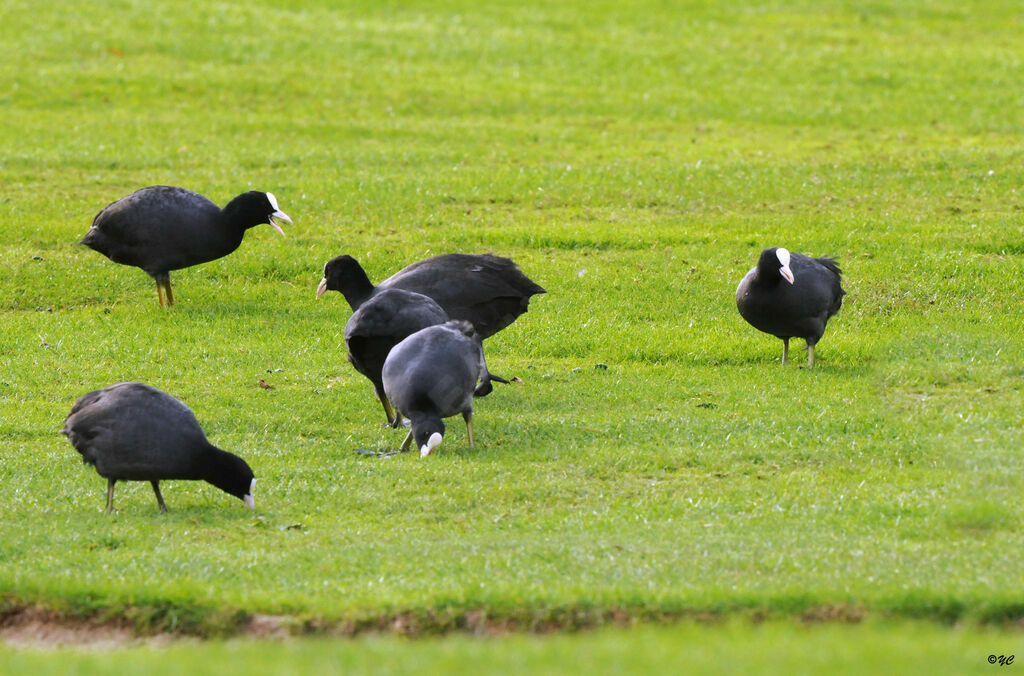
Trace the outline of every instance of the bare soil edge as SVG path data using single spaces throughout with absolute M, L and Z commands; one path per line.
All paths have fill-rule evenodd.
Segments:
M 557 609 L 542 611 L 523 609 L 501 613 L 485 610 L 408 612 L 351 619 L 306 618 L 286 615 L 240 614 L 237 622 L 210 630 L 194 627 L 179 631 L 164 631 L 148 625 L 140 625 L 127 615 L 82 616 L 66 614 L 37 605 L 9 606 L 0 613 L 0 643 L 17 648 L 41 649 L 71 647 L 103 650 L 136 645 L 157 646 L 180 642 L 196 642 L 212 638 L 284 640 L 295 638 L 352 638 L 364 635 L 392 635 L 413 638 L 459 634 L 487 637 L 515 634 L 547 634 L 586 631 L 605 627 L 666 626 L 686 621 L 711 625 L 732 619 L 740 619 L 756 624 L 768 621 L 787 621 L 808 625 L 827 623 L 856 624 L 872 618 L 938 623 L 953 626 L 963 623 L 984 625 L 994 624 L 1006 629 L 1024 632 L 1024 617 L 1018 616 L 992 621 L 960 618 L 869 611 L 859 606 L 838 604 L 810 607 L 798 612 L 789 613 L 760 610 L 703 611 L 693 610 L 663 611 L 635 608 L 595 609 L 591 608 Z
M 69 615 L 35 605 L 9 608 L 0 614 L 0 642 L 18 648 L 86 647 L 100 650 L 137 645 L 158 646 L 180 641 L 196 641 L 213 637 L 281 640 L 302 637 L 350 638 L 362 635 L 397 635 L 411 638 L 459 633 L 483 637 L 507 635 L 515 633 L 544 634 L 581 631 L 605 627 L 630 627 L 640 625 L 667 625 L 686 620 L 712 624 L 734 616 L 744 617 L 755 623 L 770 619 L 767 613 L 659 612 L 624 609 L 596 610 L 590 609 L 549 612 L 539 616 L 526 610 L 508 615 L 492 614 L 485 610 L 472 610 L 458 613 L 412 612 L 349 620 L 332 620 L 260 614 L 249 614 L 231 628 L 220 627 L 211 637 L 197 628 L 179 632 L 139 629 L 128 617 L 86 617 Z M 866 618 L 866 610 L 851 606 L 831 606 L 810 609 L 790 619 L 808 623 L 828 622 L 857 623 Z

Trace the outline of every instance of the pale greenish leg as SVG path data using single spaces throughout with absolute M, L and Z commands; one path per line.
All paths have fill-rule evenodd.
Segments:
M 379 400 L 382 404 L 386 414 L 388 421 L 384 427 L 397 427 L 396 422 L 398 418 L 396 417 L 388 400 L 385 396 L 378 395 Z
M 474 441 L 472 425 L 472 412 L 462 414 L 466 423 L 469 443 L 469 447 L 472 448 L 475 446 Z
M 400 452 L 404 452 L 408 451 L 413 439 L 413 432 L 411 428 L 408 433 L 400 448 Z
M 108 480 L 107 494 L 106 511 L 109 513 L 113 512 L 113 498 L 114 488 L 116 483 L 116 479 L 110 478 Z

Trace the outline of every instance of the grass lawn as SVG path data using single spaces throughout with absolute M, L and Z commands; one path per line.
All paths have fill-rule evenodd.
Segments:
M 892 635 L 944 647 L 950 620 L 1017 622 L 1024 618 L 1021 282 L 1024 265 L 1020 72 L 1024 10 L 1015 2 L 588 2 L 219 2 L 201 10 L 173 2 L 36 3 L 8 0 L 0 18 L 0 611 L 38 605 L 64 615 L 129 623 L 138 630 L 228 636 L 258 614 L 279 616 L 298 630 L 348 633 L 396 625 L 427 634 L 489 622 L 516 629 L 593 627 L 624 616 L 653 623 L 704 614 L 745 617 L 862 616 L 938 623 L 904 625 Z M 473 451 L 457 418 L 436 456 L 366 457 L 353 449 L 394 450 L 404 433 L 386 429 L 370 384 L 345 361 L 342 333 L 349 309 L 339 293 L 313 299 L 326 259 L 353 254 L 376 282 L 421 257 L 451 251 L 506 254 L 547 290 L 518 321 L 484 345 L 493 372 L 522 380 L 477 402 Z M 257 473 L 256 513 L 205 483 L 168 482 L 162 490 L 171 512 L 160 514 L 148 484 L 119 485 L 113 515 L 103 514 L 105 483 L 57 432 L 76 396 L 120 380 L 141 380 L 176 395 L 192 407 L 212 442 L 245 458 Z M 267 226 L 250 230 L 239 250 L 224 259 L 170 274 L 178 305 L 161 310 L 151 278 L 76 245 L 101 207 L 140 186 L 183 185 L 222 203 L 246 189 L 271 190 L 294 222 L 283 239 Z M 735 310 L 734 288 L 765 246 L 838 258 L 848 296 L 817 349 L 818 366 L 808 371 L 798 341 L 789 367 L 780 368 L 781 342 L 746 325 Z M 550 637 L 534 649 L 551 669 L 573 665 L 573 637 Z M 771 636 L 740 622 L 723 634 L 699 626 L 682 630 L 708 644 Z M 868 643 L 891 632 L 840 625 L 813 630 L 824 641 Z M 609 631 L 612 645 L 671 642 L 674 630 Z M 413 653 L 492 650 L 465 638 L 408 649 Z M 975 626 L 968 661 L 985 658 L 986 635 Z M 210 659 L 228 659 L 230 644 L 215 644 Z M 323 647 L 301 644 L 312 661 Z
M 907 622 L 797 626 L 787 623 L 750 624 L 734 622 L 709 625 L 685 623 L 679 626 L 605 630 L 591 633 L 533 636 L 515 635 L 484 639 L 461 635 L 415 640 L 376 635 L 347 641 L 318 640 L 268 641 L 234 640 L 132 646 L 114 649 L 66 649 L 48 650 L 0 648 L 0 665 L 11 673 L 109 674 L 221 674 L 398 673 L 551 674 L 566 673 L 649 674 L 663 673 L 794 674 L 837 674 L 892 673 L 908 674 L 1013 672 L 1017 661 L 1000 667 L 998 660 L 1007 646 L 1020 646 L 1019 632 L 961 627 L 952 629 L 931 624 Z

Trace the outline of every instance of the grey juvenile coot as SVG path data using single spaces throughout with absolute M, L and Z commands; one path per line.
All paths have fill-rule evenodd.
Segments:
M 839 311 L 845 293 L 841 287 L 841 270 L 832 258 L 812 258 L 780 247 L 764 249 L 756 266 L 748 272 L 738 285 L 736 296 L 737 306 L 742 317 L 757 329 L 781 338 L 784 343 L 782 365 L 786 364 L 790 337 L 805 338 L 808 348 L 808 367 L 814 367 L 814 347 L 823 335 L 828 319 Z
M 384 390 L 382 375 L 382 368 L 391 349 L 408 336 L 424 328 L 448 321 L 448 317 L 442 308 L 430 298 L 421 294 L 400 289 L 383 289 L 359 306 L 346 323 L 344 336 L 350 363 L 373 383 L 376 394 L 384 408 L 389 423 L 396 428 L 400 425 L 401 417 L 394 415 Z
M 428 455 L 441 443 L 445 429 L 442 419 L 461 412 L 466 423 L 470 448 L 474 446 L 471 421 L 474 390 L 478 380 L 487 370 L 479 338 L 469 322 L 456 320 L 423 329 L 409 336 L 392 349 L 383 366 L 382 375 L 385 392 L 399 414 L 403 414 L 411 420 L 411 429 L 400 450 L 405 451 L 414 439 L 422 457 Z
M 160 390 L 138 382 L 121 382 L 81 396 L 72 407 L 62 431 L 82 457 L 84 463 L 94 465 L 98 473 L 108 480 L 106 509 L 112 512 L 114 486 L 117 481 L 150 481 L 162 512 L 167 510 L 159 488 L 159 481 L 175 479 L 204 480 L 244 501 L 250 509 L 254 508 L 253 490 L 255 483 L 253 472 L 244 460 L 209 443 L 192 411 L 179 400 Z
M 400 288 L 429 296 L 440 305 L 451 319 L 470 321 L 481 338 L 485 339 L 506 327 L 527 310 L 531 296 L 544 293 L 544 289 L 525 276 L 512 260 L 488 254 L 463 254 L 457 253 L 434 256 L 410 265 L 375 287 L 357 261 L 350 256 L 344 255 L 334 258 L 325 265 L 324 276 L 317 290 L 317 298 L 327 290 L 341 291 L 354 311 L 381 289 Z
M 168 272 L 221 258 L 237 249 L 247 228 L 269 223 L 283 235 L 283 231 L 274 219 L 291 223 L 291 219 L 280 210 L 273 193 L 250 191 L 237 196 L 222 209 L 202 195 L 179 187 L 167 186 L 150 186 L 139 190 L 107 206 L 97 214 L 90 229 L 81 242 L 118 263 L 140 267 L 156 280 L 159 303 L 164 306 L 163 291 L 166 290 L 168 306 L 174 304 Z

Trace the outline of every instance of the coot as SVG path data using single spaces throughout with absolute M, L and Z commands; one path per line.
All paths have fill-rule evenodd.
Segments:
M 763 250 L 756 266 L 748 272 L 738 285 L 736 296 L 737 306 L 742 317 L 757 329 L 782 339 L 784 344 L 782 364 L 787 362 L 789 341 L 791 337 L 805 338 L 808 348 L 808 368 L 814 367 L 814 347 L 823 335 L 828 319 L 839 311 L 845 293 L 841 286 L 841 270 L 832 258 L 813 258 L 778 247 Z
M 411 429 L 401 447 L 404 452 L 414 439 L 422 457 L 428 455 L 441 443 L 446 428 L 441 419 L 461 413 L 466 423 L 470 448 L 474 446 L 471 421 L 473 396 L 478 380 L 486 369 L 481 343 L 471 324 L 465 321 L 457 320 L 423 329 L 407 337 L 392 349 L 383 365 L 382 374 L 385 393 L 396 409 L 396 414 L 403 414 L 411 420 Z
M 222 209 L 203 195 L 178 187 L 168 186 L 150 186 L 139 190 L 107 206 L 97 214 L 90 229 L 81 242 L 115 262 L 141 268 L 156 280 L 159 303 L 164 306 L 163 290 L 166 290 L 168 306 L 174 303 L 168 272 L 224 257 L 239 247 L 246 229 L 261 224 L 270 224 L 283 235 L 283 231 L 274 219 L 291 223 L 291 219 L 280 210 L 273 193 L 250 191 L 237 196 Z
M 150 481 L 161 510 L 167 511 L 159 486 L 159 481 L 175 479 L 204 480 L 244 501 L 250 509 L 254 508 L 253 490 L 255 483 L 253 472 L 244 460 L 209 443 L 192 411 L 179 400 L 160 390 L 138 382 L 122 382 L 83 395 L 73 405 L 62 431 L 87 464 L 92 464 L 100 475 L 108 480 L 106 509 L 113 512 L 113 494 L 116 481 Z
M 408 336 L 424 328 L 448 321 L 448 317 L 442 308 L 428 296 L 398 288 L 382 290 L 360 305 L 346 323 L 344 336 L 350 363 L 373 383 L 376 395 L 384 408 L 389 424 L 397 428 L 401 421 L 399 416 L 394 415 L 384 389 L 382 377 L 383 364 L 392 348 Z
M 424 294 L 438 303 L 450 318 L 469 321 L 483 340 L 509 325 L 528 309 L 530 298 L 546 291 L 523 274 L 512 260 L 490 254 L 466 254 L 456 253 L 434 256 L 410 265 L 375 287 L 357 261 L 348 255 L 338 256 L 325 264 L 324 277 L 317 288 L 317 298 L 328 290 L 341 291 L 354 311 L 381 289 L 397 288 Z

